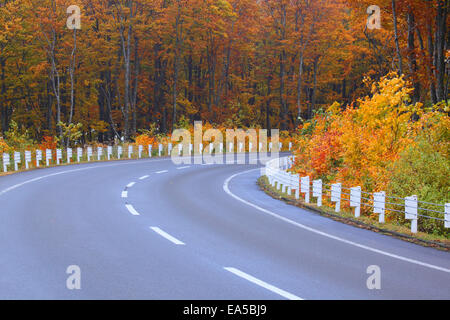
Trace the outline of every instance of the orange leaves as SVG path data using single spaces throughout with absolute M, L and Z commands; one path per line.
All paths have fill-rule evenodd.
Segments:
M 6 142 L 3 138 L 0 138 L 0 153 L 9 152 L 11 151 L 10 148 Z
M 142 146 L 154 145 L 154 144 L 156 141 L 156 139 L 145 134 L 144 134 L 137 136 L 135 141 L 135 145 L 137 146 L 141 145 Z
M 417 125 L 410 121 L 414 111 L 420 112 L 420 105 L 414 106 L 407 104 L 411 90 L 408 83 L 401 77 L 396 77 L 389 75 L 381 79 L 379 83 L 373 85 L 373 96 L 359 101 L 360 105 L 356 108 L 350 107 L 341 112 L 339 104 L 333 104 L 325 114 L 317 115 L 313 120 L 302 127 L 303 132 L 310 132 L 300 136 L 298 158 L 296 170 L 301 173 L 310 174 L 314 178 L 321 178 L 327 181 L 339 181 L 348 186 L 362 186 L 364 190 L 371 191 L 385 190 L 389 180 L 389 170 L 404 149 L 414 143 L 414 138 L 419 132 L 414 129 Z
M 53 150 L 57 148 L 57 143 L 54 137 L 50 136 L 44 136 L 39 146 L 38 145 L 38 149 L 43 150 L 49 149 Z

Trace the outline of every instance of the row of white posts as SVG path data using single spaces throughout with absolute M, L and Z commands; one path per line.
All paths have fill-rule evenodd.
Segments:
M 291 168 L 295 158 L 291 156 L 268 161 L 265 168 L 263 168 L 261 174 L 266 175 L 271 185 L 284 192 L 290 194 L 294 191 L 297 200 L 302 192 L 305 196 L 305 202 L 309 204 L 311 190 L 313 198 L 317 198 L 317 206 L 322 206 L 323 188 L 323 183 L 321 179 L 312 181 L 312 191 L 311 186 L 310 177 L 301 177 L 297 174 L 293 174 L 286 171 Z M 411 233 L 417 233 L 418 210 L 419 209 L 417 196 L 404 197 L 405 219 L 411 220 Z M 386 193 L 383 191 L 373 193 L 373 204 L 374 213 L 379 214 L 379 223 L 385 223 L 386 199 Z M 354 212 L 355 217 L 359 217 L 362 203 L 362 191 L 361 186 L 350 188 L 350 207 L 356 208 Z M 335 211 L 339 213 L 341 209 L 342 191 L 342 183 L 335 183 L 331 185 L 331 202 L 335 202 Z M 445 228 L 450 228 L 450 203 L 445 204 L 444 223 Z
M 36 150 L 35 154 L 36 166 L 39 167 L 41 161 L 45 160 L 46 166 L 49 166 L 51 161 L 53 160 L 53 150 L 49 149 L 46 149 L 44 154 L 46 159 L 43 159 L 43 150 Z M 7 173 L 8 168 L 11 164 L 10 153 L 3 153 L 3 171 Z M 14 152 L 13 161 L 15 171 L 18 171 L 18 166 L 22 160 L 21 153 L 17 152 Z M 31 151 L 25 151 L 24 154 L 25 168 L 28 169 L 31 161 L 32 163 L 32 155 Z M 56 149 L 56 156 L 55 160 L 57 165 L 61 164 L 63 158 L 62 149 Z M 66 148 L 67 159 L 67 163 L 70 163 L 74 156 L 72 148 Z M 76 148 L 76 156 L 77 162 L 80 162 L 83 156 L 84 150 L 81 148 Z M 106 159 L 111 160 L 113 153 L 113 147 L 109 145 L 106 149 Z M 93 155 L 93 147 L 87 147 L 86 152 L 87 161 L 90 162 Z M 97 151 L 97 160 L 99 161 L 102 159 L 104 148 L 98 146 Z M 123 152 L 123 146 L 117 146 L 117 158 L 121 159 Z M 144 147 L 141 145 L 138 146 L 138 158 L 142 158 Z M 133 153 L 133 146 L 128 146 L 128 158 L 131 158 Z M 158 155 L 161 156 L 164 149 L 162 144 L 159 144 Z M 152 145 L 148 145 L 148 154 L 150 158 L 152 155 Z M 172 144 L 168 144 L 168 153 L 170 154 L 172 150 Z
M 46 149 L 44 154 L 46 159 L 43 159 L 43 150 L 36 150 L 35 154 L 36 166 L 39 167 L 41 161 L 45 160 L 46 166 L 49 166 L 53 158 L 52 150 Z M 20 152 L 14 152 L 13 158 L 14 170 L 19 171 L 18 165 L 22 162 L 22 156 Z M 10 153 L 3 153 L 3 171 L 7 172 L 11 163 Z M 31 151 L 25 151 L 24 154 L 25 168 L 29 170 L 29 165 L 32 161 L 32 155 Z M 62 149 L 56 149 L 56 164 L 60 165 L 63 158 Z M 67 158 L 67 163 L 71 163 L 74 153 L 72 148 L 66 148 Z M 110 161 L 113 154 L 113 147 L 109 145 L 106 149 L 106 159 Z M 93 147 L 87 147 L 86 152 L 87 161 L 90 162 L 93 155 Z M 76 148 L 76 156 L 77 162 L 80 162 L 84 151 L 82 148 Z M 104 149 L 101 147 L 97 147 L 97 159 L 99 162 L 102 158 Z M 120 159 L 123 154 L 123 146 L 117 146 L 117 158 Z M 158 156 L 162 156 L 164 153 L 164 148 L 163 144 L 158 144 Z M 144 151 L 144 146 L 140 145 L 138 147 L 138 158 L 141 158 Z M 134 151 L 132 144 L 128 148 L 128 158 L 131 158 Z M 173 147 L 172 143 L 167 144 L 168 155 L 172 154 Z M 183 144 L 178 144 L 178 155 L 181 156 L 183 147 Z M 152 145 L 148 145 L 147 148 L 149 157 L 152 157 Z M 239 152 L 243 152 L 244 148 L 244 144 L 240 142 L 238 148 Z M 229 152 L 233 152 L 234 148 L 234 144 L 230 141 L 229 146 Z M 214 149 L 214 145 L 212 142 L 209 146 L 209 153 L 212 154 Z M 218 152 L 223 153 L 224 147 L 223 143 L 220 143 Z M 204 149 L 202 142 L 199 146 L 199 153 L 202 154 Z M 193 144 L 189 144 L 189 153 L 193 154 Z M 251 142 L 249 144 L 249 151 L 253 153 L 253 146 Z M 259 151 L 263 151 L 263 144 L 259 142 Z M 269 144 L 269 151 L 273 150 L 272 141 Z M 289 146 L 289 151 L 292 150 L 292 144 L 290 141 Z M 279 143 L 279 151 L 282 147 L 282 143 Z

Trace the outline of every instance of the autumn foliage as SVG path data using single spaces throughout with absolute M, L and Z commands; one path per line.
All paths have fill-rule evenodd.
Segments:
M 38 149 L 43 150 L 44 150 L 48 149 L 53 150 L 57 148 L 57 143 L 54 137 L 48 136 L 44 136 L 41 142 L 38 146 Z
M 445 68 L 448 17 L 442 1 L 404 0 L 387 1 L 381 0 L 176 0 L 171 1 L 155 0 L 79 0 L 76 4 L 81 8 L 81 30 L 70 30 L 66 27 L 67 9 L 72 2 L 65 0 L 14 0 L 0 2 L 0 120 L 3 137 L 15 120 L 37 142 L 44 136 L 57 136 L 62 144 L 67 140 L 65 129 L 74 124 L 81 124 L 79 144 L 93 141 L 110 142 L 123 136 L 128 143 L 140 134 L 140 130 L 156 124 L 157 134 L 169 134 L 183 116 L 192 124 L 195 119 L 221 126 L 278 128 L 291 131 L 316 111 L 338 100 L 345 107 L 370 91 L 362 82 L 367 75 L 377 80 L 393 70 L 408 77 L 414 90 L 410 93 L 412 101 L 431 105 L 448 98 L 447 79 Z M 382 14 L 382 30 L 366 30 L 368 5 L 380 5 Z
M 410 95 L 412 91 L 411 84 L 401 77 L 392 74 L 371 85 L 372 94 L 360 100 L 352 106 L 344 109 L 336 102 L 325 111 L 317 113 L 314 118 L 300 126 L 298 132 L 298 148 L 295 153 L 296 157 L 294 170 L 302 175 L 308 175 L 315 179 L 323 179 L 324 183 L 340 182 L 347 187 L 361 186 L 364 191 L 369 192 L 387 191 L 396 196 L 405 197 L 413 194 L 421 195 L 420 200 L 441 203 L 448 202 L 450 187 L 447 177 L 450 172 L 449 137 L 450 120 L 448 114 L 438 111 L 444 109 L 448 111 L 448 105 L 442 104 L 426 109 L 421 103 L 411 104 Z

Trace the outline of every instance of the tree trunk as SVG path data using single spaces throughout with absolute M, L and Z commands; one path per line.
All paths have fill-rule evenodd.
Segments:
M 448 0 L 437 0 L 436 22 L 435 39 L 435 46 L 436 50 L 435 54 L 436 84 L 437 89 L 436 92 L 438 102 L 446 99 L 445 94 L 445 90 L 444 85 L 446 69 L 445 62 L 445 49 L 447 21 Z
M 409 8 L 407 16 L 408 26 L 408 66 L 409 64 L 410 77 L 412 81 L 414 89 L 413 98 L 413 103 L 419 102 L 420 98 L 420 94 L 421 88 L 417 78 L 417 63 L 415 55 L 416 54 L 415 49 L 415 18 L 411 8 Z
M 315 108 L 316 98 L 317 82 L 318 68 L 319 56 L 317 56 L 314 58 L 313 67 L 313 84 L 312 95 L 311 100 L 310 109 L 308 113 L 309 119 L 312 119 L 313 115 L 313 112 Z
M 298 126 L 300 123 L 302 113 L 301 106 L 302 83 L 304 59 L 304 52 L 302 49 L 300 56 L 298 76 L 297 89 L 297 118 L 296 125 Z
M 397 20 L 396 3 L 395 0 L 392 0 L 393 21 L 394 26 L 395 42 L 398 60 L 399 65 L 398 66 L 398 74 L 401 75 L 403 74 L 403 63 L 401 54 L 400 50 L 399 41 L 398 31 Z
M 431 22 L 430 21 L 427 25 L 428 41 L 428 46 L 430 62 L 434 64 L 435 50 L 435 46 L 433 42 L 433 35 Z M 429 68 L 430 90 L 430 97 L 433 104 L 437 103 L 436 89 L 435 80 L 436 82 L 435 72 L 431 69 L 433 68 Z

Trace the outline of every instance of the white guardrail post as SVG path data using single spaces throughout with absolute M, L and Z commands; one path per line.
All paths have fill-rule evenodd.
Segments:
M 335 208 L 335 212 L 340 212 L 341 196 L 342 184 L 340 183 L 336 183 L 331 185 L 331 202 L 335 202 L 336 204 Z
M 293 175 L 292 176 L 292 187 L 295 191 L 295 198 L 298 199 L 300 198 L 300 178 L 299 174 L 295 174 Z
M 301 193 L 304 193 L 305 195 L 305 202 L 308 203 L 309 203 L 310 199 L 310 180 L 309 176 L 307 176 L 301 178 Z
M 446 203 L 448 204 L 445 204 L 445 220 L 444 227 L 446 228 L 450 228 L 450 203 Z
M 172 151 L 173 147 L 172 143 L 168 143 L 168 156 L 171 156 Z
M 83 149 L 78 147 L 77 150 L 77 162 L 79 163 L 82 157 Z
M 131 145 L 129 146 L 128 147 L 128 158 L 131 159 L 133 152 L 133 146 Z
M 153 157 L 152 156 L 152 145 L 148 145 L 148 150 L 149 158 Z
M 415 195 L 408 197 L 405 198 L 405 219 L 411 220 L 411 232 L 413 233 L 417 233 L 418 212 L 418 202 L 417 197 L 418 196 Z
M 92 152 L 93 154 L 92 149 L 92 147 L 88 147 L 87 150 L 87 160 L 88 162 L 92 161 L 90 159 L 92 156 Z
M 118 146 L 117 151 L 119 161 L 120 160 L 122 153 L 123 155 L 123 150 L 122 146 Z
M 108 146 L 107 149 L 107 159 L 110 160 L 113 152 L 113 150 L 112 146 Z
M 161 144 L 159 144 L 158 156 L 161 157 L 161 155 L 163 151 L 163 145 Z
M 373 194 L 374 200 L 373 199 L 374 205 L 374 213 L 378 213 L 379 215 L 379 223 L 384 223 L 385 221 L 385 203 L 386 195 L 384 191 L 380 191 L 382 192 L 376 192 Z
M 350 190 L 350 207 L 355 207 L 355 211 L 354 213 L 355 217 L 360 217 L 361 199 L 361 187 L 359 186 L 357 187 L 352 187 Z
M 40 165 L 40 161 L 42 161 L 42 150 L 36 150 L 36 167 L 39 167 Z
M 321 179 L 319 179 L 313 181 L 313 197 L 316 197 L 317 199 L 317 206 L 321 207 L 322 205 L 322 192 L 323 184 Z
M 57 149 L 56 152 L 56 159 L 57 165 L 60 165 L 60 161 L 62 158 L 62 151 L 61 149 Z
M 101 147 L 97 147 L 97 160 L 100 161 L 103 154 L 103 148 Z
M 71 148 L 67 148 L 67 163 L 70 164 L 71 162 L 71 161 L 73 154 L 72 155 L 72 150 Z
M 52 161 L 52 151 L 50 149 L 46 149 L 46 166 L 49 166 L 50 164 L 51 159 Z
M 8 165 L 10 165 L 10 157 L 9 153 L 3 153 L 3 170 L 6 174 L 7 170 Z
M 14 167 L 15 171 L 19 171 L 18 164 L 21 163 L 21 156 L 20 152 L 14 152 Z
M 29 169 L 29 163 L 31 163 L 32 159 L 31 151 L 25 151 L 25 165 L 26 169 Z

